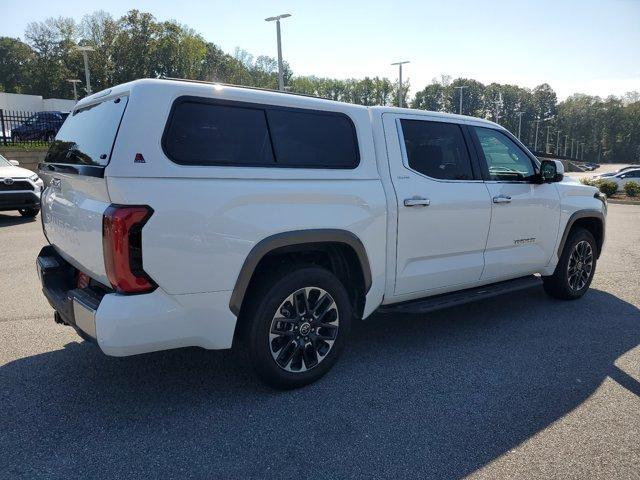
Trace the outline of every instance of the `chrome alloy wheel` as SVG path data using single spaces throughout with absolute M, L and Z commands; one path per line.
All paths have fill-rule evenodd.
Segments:
M 585 287 L 589 279 L 593 269 L 593 261 L 594 259 L 592 245 L 588 242 L 584 240 L 576 244 L 569 259 L 568 266 L 568 282 L 571 289 L 575 291 L 579 291 Z
M 320 287 L 305 287 L 294 292 L 285 299 L 278 308 L 271 322 L 269 337 L 269 345 L 272 356 L 277 365 L 285 371 L 298 373 L 307 371 L 315 367 L 323 361 L 331 350 L 337 337 L 339 325 L 339 315 L 336 303 L 330 294 Z

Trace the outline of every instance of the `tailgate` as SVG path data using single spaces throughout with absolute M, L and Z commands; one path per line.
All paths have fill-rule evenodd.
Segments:
M 99 100 L 78 107 L 68 116 L 50 148 L 44 162 L 39 166 L 46 188 L 42 195 L 42 218 L 44 232 L 48 240 L 62 257 L 74 266 L 105 285 L 109 285 L 105 270 L 103 251 L 102 231 L 103 213 L 110 204 L 106 180 L 104 176 L 105 168 L 109 164 L 120 124 L 128 102 L 127 95 L 107 96 Z
M 102 223 L 103 213 L 110 204 L 105 179 L 75 174 L 41 171 L 47 186 L 43 194 L 41 212 L 44 232 L 48 240 L 62 257 L 77 268 L 105 285 L 109 285 L 105 271 L 102 242 Z

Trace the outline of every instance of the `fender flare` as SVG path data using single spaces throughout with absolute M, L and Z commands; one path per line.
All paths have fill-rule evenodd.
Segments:
M 371 270 L 365 247 L 359 238 L 349 231 L 337 229 L 313 229 L 278 233 L 267 237 L 255 244 L 247 256 L 240 271 L 230 298 L 229 308 L 238 317 L 250 281 L 260 261 L 269 253 L 279 248 L 306 244 L 329 243 L 340 243 L 348 245 L 355 251 L 361 267 L 365 285 L 365 292 L 369 292 L 372 282 Z
M 605 228 L 605 217 L 602 211 L 594 209 L 585 209 L 574 212 L 569 218 L 566 225 L 558 247 L 557 254 L 558 258 L 560 258 L 570 231 L 576 221 L 583 218 L 594 218 L 600 221 L 602 228 L 602 241 L 598 247 L 600 251 L 604 242 Z

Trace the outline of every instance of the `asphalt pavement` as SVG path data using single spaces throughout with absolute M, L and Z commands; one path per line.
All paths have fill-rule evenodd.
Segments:
M 376 315 L 355 327 L 348 349 L 334 369 L 318 383 L 298 391 L 276 392 L 256 382 L 236 353 L 192 348 L 124 358 L 105 357 L 97 347 L 82 341 L 70 328 L 54 324 L 52 311 L 41 294 L 33 262 L 44 241 L 39 220 L 25 220 L 14 214 L 0 214 L 0 478 L 315 478 L 497 478 L 628 479 L 640 477 L 640 206 L 610 205 L 606 243 L 591 290 L 580 301 L 566 302 L 550 299 L 538 288 L 426 315 Z

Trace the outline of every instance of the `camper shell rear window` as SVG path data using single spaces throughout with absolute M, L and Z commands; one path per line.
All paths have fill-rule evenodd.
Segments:
M 109 163 L 113 147 L 122 118 L 128 102 L 128 96 L 121 96 L 74 110 L 67 118 L 56 136 L 55 140 L 50 147 L 44 161 L 46 163 L 99 166 L 104 167 Z

